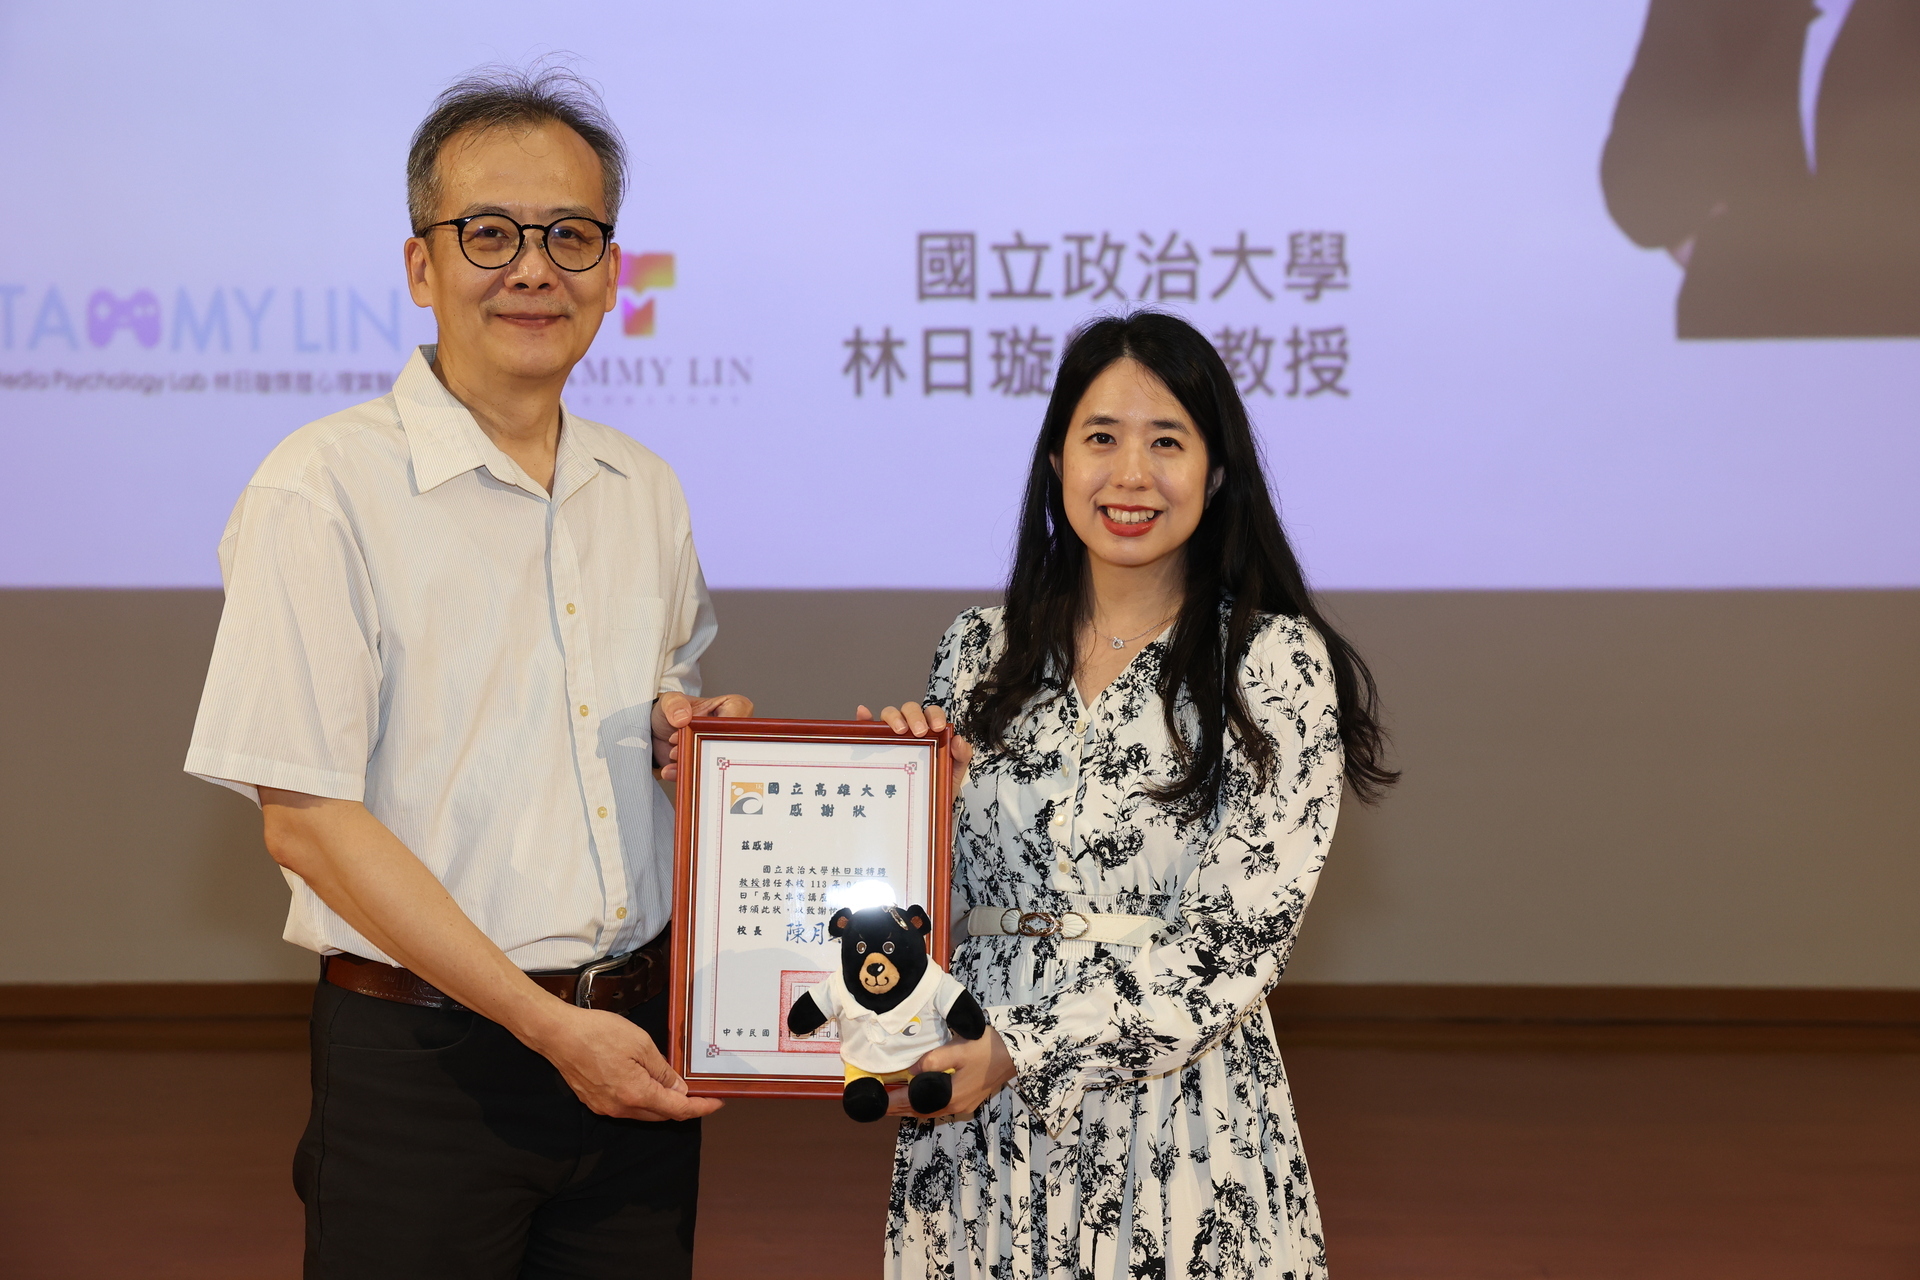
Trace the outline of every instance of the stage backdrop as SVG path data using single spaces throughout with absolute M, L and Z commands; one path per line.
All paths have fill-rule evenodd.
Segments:
M 568 388 L 571 408 L 626 430 L 672 462 L 687 485 L 709 580 L 719 588 L 974 587 L 999 581 L 1027 451 L 1066 335 L 1091 315 L 1151 304 L 1191 317 L 1220 347 L 1252 408 L 1281 501 L 1317 585 L 1333 589 L 1876 586 L 1920 585 L 1914 295 L 1915 36 L 1884 3 L 1835 4 L 1810 28 L 1786 6 L 1665 3 L 1306 4 L 631 5 L 562 9 L 516 3 L 12 4 L 0 12 L 0 154 L 12 230 L 0 243 L 0 434 L 14 479 L 0 508 L 0 585 L 186 586 L 216 583 L 217 535 L 246 477 L 274 442 L 302 423 L 380 393 L 433 325 L 402 288 L 404 148 L 436 90 L 471 65 L 565 50 L 599 83 L 634 152 L 634 180 L 618 225 L 628 264 L 620 305 Z

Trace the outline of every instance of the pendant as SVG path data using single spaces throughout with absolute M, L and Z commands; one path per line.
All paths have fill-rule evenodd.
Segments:
M 1111 637 L 1111 647 L 1116 650 L 1124 649 L 1125 645 L 1118 636 Z

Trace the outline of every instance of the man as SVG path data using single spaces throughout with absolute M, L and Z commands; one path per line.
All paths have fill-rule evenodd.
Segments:
M 690 1264 L 701 1118 L 719 1104 L 692 1098 L 663 1059 L 672 819 L 652 766 L 672 777 L 676 730 L 694 714 L 750 715 L 744 697 L 698 698 L 697 660 L 716 632 L 681 492 L 668 466 L 626 436 L 566 412 L 560 391 L 615 301 L 621 252 L 611 241 L 624 175 L 622 142 L 590 89 L 566 72 L 476 75 L 448 89 L 416 134 L 409 159 L 406 267 L 415 303 L 434 309 L 439 343 L 418 350 L 388 396 L 304 426 L 271 452 L 239 501 L 220 545 L 227 599 L 186 769 L 259 799 L 268 847 L 294 890 L 286 937 L 324 955 L 312 1020 L 313 1111 L 294 1164 L 306 1212 L 308 1277 L 687 1276 Z
M 1636 59 L 1620 96 L 1602 162 L 1602 183 L 1613 219 L 1637 244 L 1665 247 L 1687 271 L 1677 304 L 1677 332 L 1682 338 L 1920 335 L 1920 0 L 1730 0 L 1652 0 Z

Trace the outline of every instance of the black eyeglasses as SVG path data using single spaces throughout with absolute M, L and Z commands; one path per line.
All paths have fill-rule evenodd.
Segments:
M 422 237 L 435 228 L 445 226 L 455 228 L 463 255 L 476 267 L 487 270 L 503 268 L 520 256 L 527 231 L 541 231 L 544 250 L 556 267 L 571 272 L 583 272 L 597 265 L 603 258 L 614 231 L 614 225 L 582 217 L 561 218 L 547 225 L 519 224 L 504 215 L 482 214 L 446 220 L 420 229 Z

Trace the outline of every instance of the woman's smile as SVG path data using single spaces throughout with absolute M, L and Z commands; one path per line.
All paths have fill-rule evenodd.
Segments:
M 1154 527 L 1154 520 L 1160 519 L 1160 511 L 1154 507 L 1101 507 L 1099 520 L 1114 537 L 1138 537 Z
M 1150 531 L 1161 513 L 1160 509 L 1139 506 L 1106 504 L 1099 507 L 1103 525 L 1109 533 L 1121 537 L 1140 537 Z

